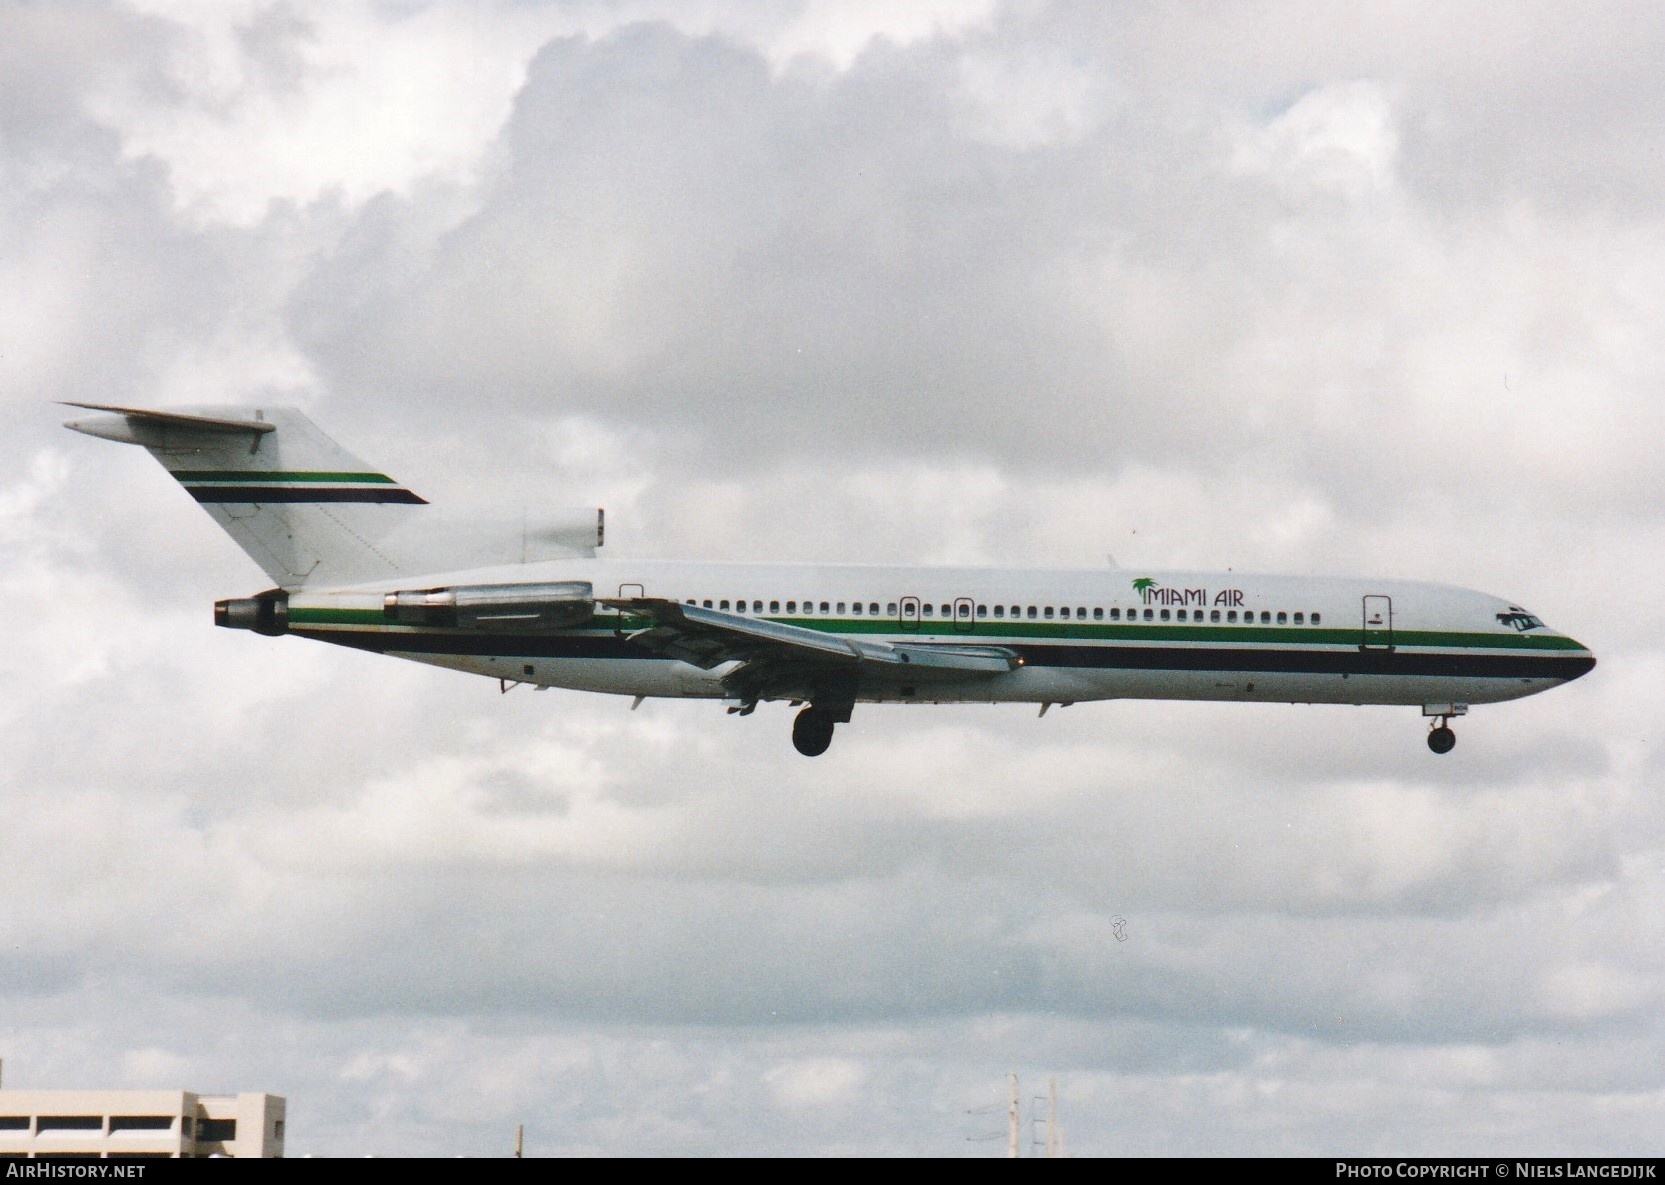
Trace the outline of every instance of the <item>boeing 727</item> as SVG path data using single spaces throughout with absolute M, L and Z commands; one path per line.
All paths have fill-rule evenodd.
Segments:
M 1456 742 L 1449 721 L 1475 705 L 1525 697 L 1580 677 L 1596 665 L 1590 650 L 1505 598 L 1445 585 L 1393 580 L 1210 573 L 601 560 L 604 520 L 600 509 L 557 512 L 538 522 L 452 523 L 409 489 L 345 451 L 294 408 L 213 407 L 162 411 L 77 403 L 97 415 L 65 424 L 80 433 L 145 447 L 266 573 L 274 588 L 215 605 L 216 624 L 276 636 L 290 634 L 520 683 L 623 695 L 721 701 L 743 716 L 767 700 L 798 705 L 792 742 L 805 756 L 821 755 L 858 703 L 1025 703 L 1049 706 L 1118 698 L 1417 706 L 1430 721 L 1429 749 L 1446 754 Z

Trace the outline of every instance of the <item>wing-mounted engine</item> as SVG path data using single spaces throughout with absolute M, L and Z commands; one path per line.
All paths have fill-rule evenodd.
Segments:
M 404 625 L 524 632 L 536 632 L 575 628 L 587 624 L 595 615 L 596 604 L 590 582 L 555 582 L 547 583 L 472 585 L 420 590 L 403 590 L 385 594 L 383 615 L 389 623 Z

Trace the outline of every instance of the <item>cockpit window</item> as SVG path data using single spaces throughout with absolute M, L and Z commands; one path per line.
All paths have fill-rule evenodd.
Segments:
M 1496 615 L 1498 621 L 1513 628 L 1518 631 L 1525 632 L 1535 629 L 1544 628 L 1540 619 L 1515 606 L 1511 606 L 1507 612 L 1501 612 Z

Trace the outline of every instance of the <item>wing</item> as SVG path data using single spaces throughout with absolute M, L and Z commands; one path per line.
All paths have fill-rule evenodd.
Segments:
M 1023 665 L 1017 653 L 1002 647 L 928 643 L 897 644 L 856 638 L 655 598 L 632 598 L 601 601 L 630 615 L 648 617 L 654 624 L 628 635 L 630 641 L 657 655 L 679 659 L 708 670 L 730 663 L 739 664 L 721 678 L 727 688 L 748 704 L 760 699 L 852 700 L 863 685 L 900 686 L 917 682 L 994 677 Z

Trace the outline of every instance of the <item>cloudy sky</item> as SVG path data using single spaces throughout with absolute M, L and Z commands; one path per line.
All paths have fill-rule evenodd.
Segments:
M 0 1051 L 8 1087 L 136 1086 L 286 1094 L 292 1155 L 506 1155 L 522 1122 L 530 1155 L 1000 1155 L 1009 1072 L 1028 1102 L 1056 1077 L 1068 1151 L 1081 1155 L 1665 1154 L 1665 653 L 1652 617 L 1665 575 L 1665 10 L 1653 3 L 1216 3 L 518 3 L 0 2 L 0 736 Z M 533 692 L 345 650 L 212 629 L 211 601 L 265 588 L 263 576 L 142 452 L 64 433 L 56 402 L 293 404 L 435 503 L 604 505 L 615 556 L 1214 568 L 1435 578 L 1511 596 L 1595 649 L 1602 665 L 1578 685 L 1469 715 L 1451 756 L 1431 756 L 1415 709 L 1114 703 L 1071 707 L 864 708 L 818 761 L 791 750 L 788 712 Z

